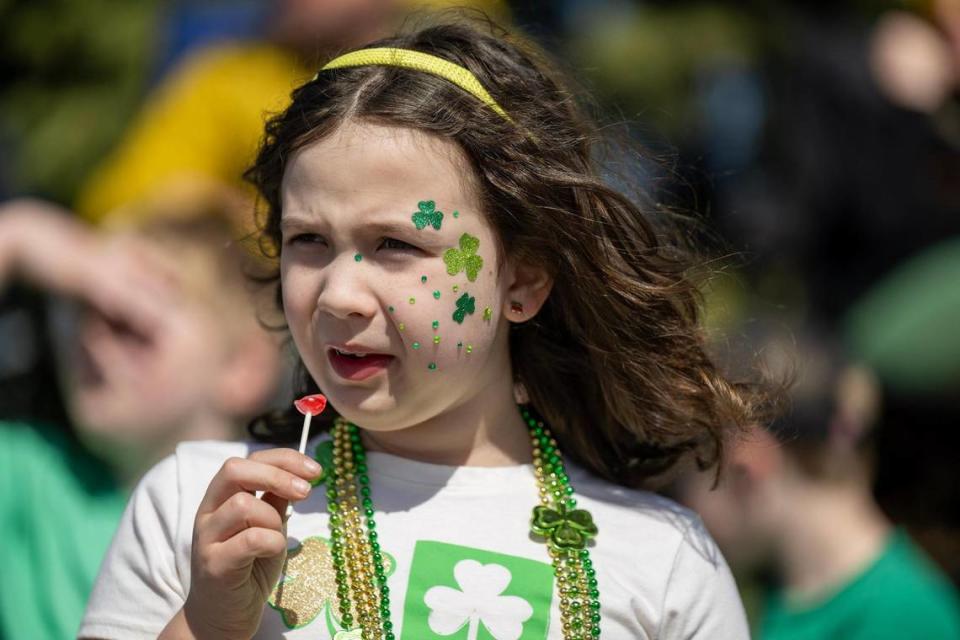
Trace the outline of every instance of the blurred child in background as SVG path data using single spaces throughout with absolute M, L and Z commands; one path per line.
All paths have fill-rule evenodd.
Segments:
M 952 585 L 902 529 L 895 527 L 878 507 L 871 492 L 873 473 L 871 437 L 880 406 L 878 386 L 869 370 L 846 363 L 839 349 L 824 338 L 804 337 L 795 346 L 795 355 L 774 339 L 764 350 L 773 369 L 783 368 L 778 363 L 798 362 L 798 373 L 789 408 L 770 428 L 759 427 L 732 451 L 718 488 L 711 490 L 712 477 L 701 474 L 682 483 L 682 500 L 698 512 L 739 575 L 755 572 L 775 579 L 773 588 L 766 594 L 756 636 L 762 640 L 784 640 L 920 638 L 935 640 L 960 639 L 960 601 Z
M 159 212 L 149 214 L 150 223 L 106 233 L 96 232 L 74 221 L 69 214 L 43 202 L 20 200 L 0 205 L 0 287 L 17 280 L 71 300 L 57 303 L 52 328 L 71 426 L 0 422 L 0 567 L 0 638 L 60 639 L 74 636 L 95 574 L 124 507 L 128 492 L 144 470 L 172 451 L 180 440 L 235 438 L 244 419 L 261 411 L 275 389 L 280 360 L 274 340 L 259 326 L 253 314 L 241 269 L 242 251 L 228 248 L 229 228 L 210 207 L 172 219 Z

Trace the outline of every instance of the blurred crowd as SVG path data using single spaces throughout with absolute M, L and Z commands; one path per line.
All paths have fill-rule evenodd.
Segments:
M 0 535 L 0 638 L 72 638 L 98 565 L 131 488 L 144 471 L 185 439 L 242 437 L 251 418 L 289 403 L 290 358 L 268 293 L 255 285 L 263 264 L 256 238 L 255 199 L 241 178 L 261 137 L 265 115 L 282 109 L 291 91 L 333 54 L 367 42 L 428 11 L 466 5 L 534 38 L 556 56 L 593 100 L 588 104 L 612 135 L 628 140 L 603 159 L 612 180 L 625 180 L 661 204 L 700 220 L 696 232 L 709 260 L 704 275 L 706 320 L 718 359 L 733 371 L 761 365 L 776 379 L 791 379 L 780 418 L 730 445 L 727 464 L 717 474 L 692 472 L 675 480 L 670 495 L 698 511 L 736 572 L 756 637 L 762 640 L 797 638 L 960 638 L 960 475 L 956 468 L 960 415 L 960 122 L 960 0 L 797 2 L 788 1 L 496 0 L 264 0 L 183 2 L 14 0 L 0 4 Z

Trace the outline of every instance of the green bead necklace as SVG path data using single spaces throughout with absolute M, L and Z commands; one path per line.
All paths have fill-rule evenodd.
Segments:
M 332 432 L 332 464 L 325 474 L 332 556 L 339 603 L 340 620 L 345 630 L 337 632 L 333 640 L 396 640 L 390 613 L 390 595 L 376 526 L 365 452 L 357 426 L 338 417 Z M 532 445 L 533 461 L 540 502 L 533 510 L 531 531 L 543 539 L 552 562 L 560 599 L 561 624 L 564 640 L 590 640 L 600 637 L 600 608 L 598 583 L 587 545 L 588 541 L 598 533 L 590 512 L 579 509 L 556 441 L 546 426 L 522 406 L 521 413 L 528 427 Z

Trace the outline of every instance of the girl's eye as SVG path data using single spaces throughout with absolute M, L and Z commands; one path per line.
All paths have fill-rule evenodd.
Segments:
M 314 244 L 325 245 L 326 241 L 323 237 L 317 234 L 309 233 L 302 233 L 291 236 L 286 242 L 288 245 L 301 244 L 307 244 L 312 245 Z
M 381 242 L 379 249 L 394 250 L 406 251 L 417 250 L 417 247 L 403 241 L 394 238 L 386 237 Z

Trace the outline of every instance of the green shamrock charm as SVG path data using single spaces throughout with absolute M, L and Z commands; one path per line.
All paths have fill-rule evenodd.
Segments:
M 453 277 L 461 271 L 465 272 L 469 281 L 474 282 L 483 265 L 483 258 L 476 254 L 479 247 L 479 239 L 465 232 L 459 239 L 459 249 L 451 248 L 444 252 L 443 259 L 447 267 L 447 273 Z
M 462 324 L 467 314 L 473 314 L 475 311 L 475 298 L 466 293 L 464 293 L 456 302 L 456 309 L 452 315 L 453 320 L 460 324 Z
M 322 469 L 321 475 L 310 483 L 314 486 L 325 483 L 329 475 L 327 470 L 332 470 L 334 466 L 333 459 L 333 442 L 329 439 L 318 444 L 314 450 L 314 459 L 321 465 Z
M 532 532 L 546 538 L 553 546 L 563 549 L 581 549 L 585 547 L 588 540 L 597 535 L 598 531 L 591 514 L 587 511 L 582 509 L 568 509 L 566 505 L 561 503 L 557 509 L 541 505 L 534 507 L 531 528 Z
M 412 215 L 412 220 L 415 225 L 417 230 L 422 230 L 427 226 L 431 226 L 436 230 L 440 230 L 442 221 L 444 215 L 442 211 L 435 210 L 435 201 L 420 201 L 418 204 L 419 211 Z

